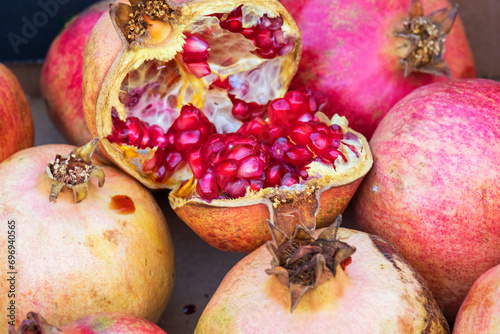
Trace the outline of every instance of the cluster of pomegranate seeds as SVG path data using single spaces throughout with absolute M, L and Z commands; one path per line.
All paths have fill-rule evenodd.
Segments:
M 335 167 L 335 162 L 339 156 L 346 163 L 348 158 L 339 150 L 341 143 L 345 144 L 358 156 L 355 145 L 347 145 L 344 140 L 359 140 L 354 134 L 349 132 L 344 134 L 342 128 L 336 124 L 328 125 L 318 120 L 313 114 L 326 102 L 320 95 L 307 92 L 292 91 L 286 94 L 284 98 L 275 100 L 269 106 L 270 123 L 259 117 L 243 124 L 237 132 L 223 135 L 213 134 L 198 152 L 199 159 L 189 163 L 194 175 L 198 180 L 196 191 L 203 198 L 209 200 L 226 195 L 235 198 L 245 196 L 247 188 L 257 191 L 264 187 L 291 186 L 309 178 L 307 171 L 309 163 L 315 161 Z
M 135 117 L 130 117 L 124 122 L 119 119 L 115 109 L 112 113 L 112 121 L 113 129 L 111 134 L 107 138 L 110 142 L 125 145 L 133 146 L 141 149 L 158 147 L 153 157 L 145 162 L 143 166 L 143 172 L 149 173 L 150 172 L 154 173 L 157 182 L 162 182 L 166 177 L 170 177 L 175 171 L 185 166 L 186 162 L 196 159 L 196 151 L 206 140 L 211 135 L 216 132 L 215 127 L 197 107 L 187 105 L 182 108 L 179 116 L 173 123 L 169 130 L 165 133 L 162 128 L 157 125 L 150 126 Z
M 212 73 L 208 63 L 209 55 L 208 51 L 209 45 L 206 41 L 199 37 L 195 35 L 189 33 L 185 33 L 186 38 L 185 43 L 183 48 L 182 57 L 184 62 L 191 73 L 198 78 L 201 78 Z
M 293 43 L 286 38 L 281 28 L 283 24 L 283 19 L 280 17 L 271 18 L 264 14 L 262 18 L 260 18 L 257 24 L 253 27 L 243 28 L 242 23 L 242 5 L 241 5 L 229 13 L 225 19 L 223 18 L 223 14 L 215 14 L 215 16 L 219 18 L 221 28 L 234 33 L 240 33 L 247 39 L 251 40 L 258 49 L 253 52 L 260 57 L 266 59 L 272 59 L 278 56 L 286 55 L 293 50 Z

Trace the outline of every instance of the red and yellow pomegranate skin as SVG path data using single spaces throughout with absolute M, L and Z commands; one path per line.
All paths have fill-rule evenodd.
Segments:
M 0 63 L 0 137 L 1 142 L 0 149 L 0 162 L 20 150 L 33 146 L 34 142 L 34 128 L 31 110 L 25 95 L 15 75 L 6 67 Z
M 396 0 L 376 1 L 366 0 L 344 1 L 300 0 L 280 0 L 299 25 L 303 38 L 303 51 L 298 73 L 292 82 L 292 89 L 300 87 L 323 91 L 329 98 L 331 107 L 335 113 L 346 116 L 354 129 L 360 132 L 369 139 L 380 121 L 392 106 L 402 98 L 418 87 L 438 81 L 447 80 L 443 77 L 436 77 L 430 74 L 414 73 L 404 78 L 404 66 L 399 60 L 406 55 L 401 55 L 402 46 L 406 41 L 402 38 L 394 36 L 394 32 L 402 30 L 404 20 L 408 19 L 409 0 Z M 461 22 L 458 18 L 446 39 L 444 57 L 450 68 L 452 78 L 474 78 L 476 74 L 473 57 Z M 425 16 L 436 10 L 452 6 L 447 0 L 422 0 Z
M 261 247 L 247 256 L 229 271 L 203 312 L 195 330 L 195 334 L 215 333 L 361 333 L 449 333 L 448 325 L 422 278 L 388 243 L 380 238 L 357 231 L 339 228 L 339 240 L 357 248 L 352 257 L 352 263 L 347 266 L 345 270 L 338 269 L 336 275 L 314 289 L 306 292 L 292 314 L 290 310 L 290 292 L 288 286 L 284 285 L 274 276 L 269 275 L 264 271 L 270 268 L 272 257 L 266 247 Z
M 92 29 L 101 16 L 109 7 L 108 1 L 101 1 L 87 9 L 68 23 L 58 37 L 53 41 L 45 59 L 42 70 L 40 86 L 42 95 L 45 101 L 50 118 L 58 129 L 71 144 L 80 146 L 88 142 L 93 138 L 87 127 L 83 110 L 82 95 L 82 68 L 84 49 Z
M 453 332 L 455 334 L 475 333 L 482 334 L 492 334 L 500 332 L 500 265 L 497 265 L 480 276 L 473 285 L 460 309 L 455 322 Z
M 374 158 L 374 166 L 361 185 L 355 200 L 355 210 L 358 223 L 362 230 L 379 235 L 390 241 L 427 281 L 437 301 L 448 320 L 452 321 L 471 286 L 480 275 L 500 262 L 500 208 L 498 201 L 500 194 L 500 84 L 491 80 L 470 79 L 437 83 L 418 89 L 402 100 L 391 110 L 380 124 L 370 142 Z
M 167 333 L 151 322 L 142 318 L 130 314 L 115 312 L 104 312 L 86 316 L 78 319 L 72 322 L 56 328 L 50 325 L 39 315 L 35 313 L 29 313 L 28 318 L 27 325 L 37 325 L 42 334 L 55 332 L 63 334 L 127 334 L 131 333 L 138 334 L 165 334 Z M 28 327 L 25 329 L 21 327 L 18 332 L 8 333 L 11 334 L 28 334 L 32 333 Z
M 0 183 L 4 189 L 0 192 L 0 218 L 5 222 L 1 229 L 0 248 L 7 249 L 7 222 L 11 221 L 15 227 L 16 315 L 16 328 L 21 324 L 21 315 L 36 309 L 56 326 L 71 322 L 83 316 L 94 313 L 116 311 L 134 314 L 153 322 L 158 321 L 166 306 L 174 285 L 175 274 L 173 244 L 164 216 L 150 193 L 140 184 L 115 168 L 102 166 L 106 179 L 103 189 L 98 187 L 95 181 L 90 181 L 87 199 L 75 205 L 72 190 L 63 189 L 55 203 L 49 203 L 51 180 L 43 174 L 48 162 L 53 160 L 56 154 L 69 154 L 74 147 L 66 145 L 47 145 L 21 151 L 0 164 Z M 6 269 L 0 276 L 0 289 L 7 292 L 10 286 Z M 1 298 L 0 307 L 7 310 L 9 298 Z M 7 333 L 7 322 L 2 322 L 0 332 Z

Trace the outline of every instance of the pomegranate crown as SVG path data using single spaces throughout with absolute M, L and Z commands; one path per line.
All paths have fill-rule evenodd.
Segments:
M 74 198 L 76 203 L 80 202 L 87 197 L 88 189 L 88 183 L 91 178 L 97 178 L 100 187 L 104 186 L 105 177 L 104 172 L 100 167 L 92 165 L 91 158 L 97 146 L 99 138 L 94 138 L 92 141 L 81 147 L 75 149 L 67 156 L 57 154 L 53 162 L 48 162 L 45 173 L 52 181 L 49 199 L 50 202 L 55 202 L 60 192 L 65 186 L 72 189 L 74 193 Z
M 291 296 L 291 313 L 295 309 L 305 293 L 331 278 L 336 276 L 338 265 L 343 271 L 351 260 L 351 256 L 357 249 L 341 241 L 337 240 L 337 232 L 342 220 L 341 215 L 339 215 L 334 223 L 327 228 L 319 235 L 317 239 L 314 239 L 310 232 L 301 225 L 297 224 L 293 236 L 290 238 L 282 231 L 271 223 L 269 225 L 272 234 L 273 242 L 267 242 L 266 246 L 273 258 L 271 264 L 272 268 L 265 270 L 267 274 L 276 276 L 282 284 L 288 285 Z
M 8 334 L 50 334 L 63 333 L 61 330 L 48 324 L 44 318 L 40 315 L 33 312 L 29 312 L 17 332 L 14 326 L 10 325 L 9 328 Z
M 404 27 L 402 31 L 395 32 L 395 35 L 407 39 L 410 43 L 409 49 L 406 55 L 400 60 L 405 66 L 405 77 L 414 72 L 420 72 L 432 74 L 438 76 L 445 75 L 449 80 L 451 76 L 450 70 L 447 64 L 443 59 L 443 55 L 445 51 L 445 40 L 455 21 L 458 11 L 458 5 L 447 8 L 439 9 L 424 17 L 424 13 L 421 0 L 411 0 L 409 11 L 409 19 L 404 22 Z

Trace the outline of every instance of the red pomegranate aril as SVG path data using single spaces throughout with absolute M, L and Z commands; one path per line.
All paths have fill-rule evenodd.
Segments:
M 360 158 L 359 157 L 359 153 L 356 149 L 355 146 L 341 142 L 346 146 L 354 153 L 355 153 L 356 157 Z
M 335 149 L 331 149 L 322 156 L 332 162 L 333 165 L 336 159 L 337 159 L 340 154 L 341 153 L 337 150 Z
M 269 133 L 270 141 L 273 142 L 277 139 L 286 135 L 286 127 L 282 124 L 271 124 L 271 126 L 269 130 Z
M 246 135 L 252 135 L 256 137 L 257 138 L 265 138 L 268 136 L 269 132 L 269 126 L 265 121 L 265 120 L 260 117 L 256 118 L 243 124 L 237 132 Z
M 308 106 L 309 108 L 309 99 L 305 93 L 304 92 L 296 91 L 290 91 L 284 95 L 284 97 L 288 102 L 289 103 L 291 112 L 296 115 L 301 115 L 309 111 Z
M 303 164 L 307 161 L 313 158 L 313 154 L 307 149 L 307 147 L 300 145 L 296 145 L 288 150 L 285 154 L 285 160 L 291 164 L 295 166 L 297 166 Z
M 201 150 L 201 146 L 192 149 L 189 155 L 188 156 L 188 163 L 192 172 L 194 177 L 197 179 L 201 177 L 205 170 L 202 159 Z
M 278 49 L 278 55 L 281 56 L 288 54 L 293 51 L 294 45 L 291 43 L 286 43 Z
M 136 147 L 140 145 L 142 138 L 143 133 L 142 122 L 136 117 L 129 117 L 128 119 L 127 117 L 126 125 L 129 131 L 128 134 L 128 144 Z
M 141 122 L 142 124 L 142 130 L 143 134 L 142 139 L 139 145 L 139 148 L 147 148 L 151 147 L 151 136 L 147 123 Z
M 200 130 L 189 130 L 185 131 L 181 131 L 176 133 L 175 136 L 175 146 L 177 150 L 182 152 L 196 145 L 202 144 L 201 143 L 202 139 Z
M 222 81 L 218 76 L 215 81 L 212 83 L 210 88 L 212 88 L 217 87 L 225 90 L 229 90 L 232 88 L 229 82 L 229 77 Z
M 241 162 L 238 168 L 237 175 L 237 177 L 244 178 L 256 178 L 261 176 L 263 172 L 264 166 L 262 162 L 259 158 L 260 157 L 251 157 L 246 159 Z
M 325 94 L 323 92 L 317 91 L 313 91 L 315 92 L 310 92 L 311 95 L 309 99 L 314 101 L 316 105 L 315 109 L 310 111 L 321 111 L 325 113 L 329 118 L 333 117 L 333 111 L 329 111 L 327 107 L 328 101 Z
M 201 62 L 199 63 L 191 63 L 187 64 L 187 66 L 189 70 L 193 75 L 199 79 L 211 74 L 211 71 L 210 67 L 207 62 Z
M 289 135 L 291 140 L 296 144 L 303 145 L 307 145 L 309 142 L 309 138 L 310 134 L 315 130 L 308 124 L 303 122 L 295 122 L 289 125 Z
M 262 163 L 264 167 L 268 165 L 270 161 L 270 157 L 268 152 L 264 151 L 259 151 L 258 155 L 257 156 Z
M 228 146 L 233 147 L 237 145 L 244 144 L 251 146 L 255 149 L 257 149 L 259 148 L 259 144 L 256 140 L 254 136 L 246 136 L 244 137 L 236 138 L 228 142 Z
M 176 170 L 181 164 L 184 165 L 184 162 L 183 162 L 181 153 L 180 153 L 176 151 L 169 151 L 164 157 L 164 161 L 163 163 L 167 171 L 171 172 L 172 171 Z
M 207 162 L 207 166 L 214 166 L 216 165 L 223 160 L 223 157 L 222 152 L 224 151 L 219 151 L 214 153 L 213 153 L 208 157 Z
M 289 187 L 300 182 L 300 180 L 299 176 L 295 173 L 291 172 L 288 172 L 283 175 L 283 177 L 281 183 L 282 186 L 286 186 Z
M 258 191 L 263 188 L 264 188 L 265 182 L 263 179 L 251 179 L 250 182 L 250 189 L 253 191 Z M 265 178 L 265 174 L 262 175 L 264 175 L 263 177 Z
M 320 122 L 316 122 L 318 123 L 315 123 L 316 132 L 322 133 L 326 134 L 330 136 L 331 134 L 331 132 L 327 124 Z
M 338 139 L 334 139 L 330 137 L 329 146 L 331 148 L 338 149 L 340 146 L 341 141 Z
M 271 30 L 265 29 L 264 30 L 260 29 L 257 33 L 256 38 L 256 45 L 260 48 L 266 51 L 271 49 L 273 46 L 273 42 L 272 40 L 273 34 Z
M 276 49 L 272 48 L 268 50 L 258 49 L 254 52 L 260 57 L 266 59 L 271 59 L 275 58 L 277 54 Z
M 343 139 L 344 137 L 342 131 L 342 130 L 339 125 L 335 124 L 332 124 L 329 128 L 329 130 L 333 136 L 334 139 Z
M 219 163 L 214 167 L 213 173 L 220 188 L 224 188 L 228 182 L 233 181 L 236 177 L 238 169 L 238 163 L 234 160 L 227 160 Z
M 173 124 L 173 128 L 178 131 L 186 130 L 199 129 L 202 123 L 201 113 L 199 109 L 191 105 L 187 105 L 182 107 L 179 117 L 175 120 Z
M 225 186 L 224 191 L 232 197 L 237 198 L 245 196 L 246 192 L 246 188 L 250 185 L 248 181 L 242 178 L 238 178 L 231 182 L 230 182 Z
M 297 171 L 301 178 L 305 180 L 309 178 L 308 172 L 307 171 L 309 168 L 309 166 L 308 166 L 312 161 L 313 160 L 309 161 L 303 165 L 297 167 Z
M 156 174 L 156 180 L 159 182 L 163 182 L 164 179 L 167 174 L 167 171 L 165 165 L 161 164 L 156 170 L 155 176 Z
M 175 144 L 175 138 L 176 134 L 175 130 L 171 127 L 165 134 L 166 144 L 166 146 L 174 146 Z
M 273 187 L 277 186 L 281 184 L 281 177 L 283 168 L 281 164 L 278 162 L 272 162 L 266 169 L 266 182 L 265 180 L 266 187 Z
M 153 157 L 145 162 L 142 167 L 143 172 L 152 172 L 158 169 L 161 165 L 163 161 L 163 156 L 164 150 L 160 149 L 158 149 L 153 156 Z
M 199 196 L 209 200 L 213 199 L 217 196 L 219 192 L 219 188 L 217 184 L 216 180 L 213 174 L 209 172 L 206 172 L 202 177 L 198 179 L 196 187 L 196 190 Z
M 303 114 L 297 119 L 297 121 L 302 122 L 307 122 L 316 121 L 317 119 L 311 112 L 307 112 Z
M 274 31 L 273 32 L 273 39 L 272 37 L 273 43 L 273 48 L 276 50 L 280 48 L 285 42 L 285 38 L 282 30 L 276 30 Z
M 328 150 L 329 146 L 329 139 L 327 135 L 323 133 L 315 132 L 309 136 L 309 139 L 308 148 L 312 150 L 315 155 L 320 156 L 324 154 Z
M 233 159 L 237 161 L 240 161 L 246 158 L 255 154 L 255 150 L 252 146 L 245 144 L 238 144 L 233 147 L 227 151 L 224 157 L 224 159 Z
M 276 160 L 280 161 L 284 160 L 285 154 L 287 151 L 293 147 L 293 146 L 292 142 L 291 144 L 288 139 L 284 137 L 279 137 L 281 138 L 276 139 L 269 151 L 270 156 Z
M 226 145 L 225 144 L 222 140 L 222 135 L 217 133 L 210 136 L 205 145 L 203 146 L 202 151 L 202 159 L 205 161 L 209 160 L 208 159 L 213 153 L 218 152 L 224 149 L 225 149 Z
M 193 54 L 200 54 L 205 52 L 208 50 L 209 46 L 208 42 L 207 42 L 201 38 L 195 35 L 187 33 L 185 33 L 186 37 L 185 43 L 183 47 L 183 51 L 182 55 L 183 57 L 190 56 Z
M 256 29 L 252 27 L 248 28 L 244 28 L 241 32 L 241 33 L 245 38 L 250 39 L 254 38 L 256 33 Z
M 269 27 L 270 30 L 277 30 L 281 28 L 283 24 L 283 18 L 280 16 L 276 16 L 278 17 L 270 18 L 268 19 L 271 21 L 271 25 Z
M 120 120 L 118 115 L 116 111 L 111 112 L 112 122 L 113 129 L 111 135 L 108 136 L 107 139 L 112 142 L 119 144 L 126 144 L 128 141 L 128 133 L 129 131 L 127 125 L 126 127 L 126 123 Z
M 262 30 L 266 30 L 267 29 L 271 26 L 272 22 L 271 21 L 268 17 L 266 13 L 260 20 L 259 25 L 258 27 Z
M 282 98 L 278 98 L 271 102 L 268 106 L 268 112 L 269 118 L 271 122 L 277 124 L 284 123 L 286 124 L 291 119 L 290 114 L 291 109 L 290 105 L 286 99 Z
M 235 103 L 233 104 L 232 113 L 235 118 L 239 120 L 246 120 L 248 117 L 248 105 L 244 102 L 240 100 L 238 100 L 232 103 Z

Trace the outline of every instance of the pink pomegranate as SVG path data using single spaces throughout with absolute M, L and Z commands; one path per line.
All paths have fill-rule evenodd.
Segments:
M 173 188 L 193 176 L 187 162 L 190 149 L 202 143 L 214 132 L 224 133 L 236 131 L 243 122 L 267 114 L 267 105 L 274 99 L 284 95 L 297 68 L 301 50 L 300 32 L 293 20 L 277 0 L 263 2 L 258 0 L 244 1 L 240 0 L 190 1 L 189 5 L 162 0 L 158 1 L 131 1 L 111 4 L 110 11 L 99 19 L 90 36 L 85 51 L 83 71 L 83 99 L 87 123 L 92 134 L 103 138 L 102 147 L 106 155 L 122 169 L 150 188 Z M 191 116 L 177 120 L 185 109 Z M 195 116 L 191 109 L 200 110 L 204 116 Z
M 388 243 L 379 237 L 352 230 L 340 228 L 336 236 L 338 229 L 334 226 L 315 232 L 316 240 L 299 227 L 291 239 L 272 226 L 274 242 L 261 247 L 250 254 L 233 267 L 224 279 L 203 312 L 195 330 L 196 334 L 211 333 L 414 333 L 449 333 L 448 325 L 422 278 Z
M 402 0 L 380 1 L 364 0 L 344 1 L 302 0 L 280 0 L 294 18 L 301 29 L 303 40 L 303 52 L 298 72 L 292 84 L 292 88 L 303 87 L 324 91 L 328 97 L 334 112 L 347 117 L 355 130 L 370 138 L 377 125 L 391 107 L 402 98 L 416 88 L 433 82 L 444 80 L 443 74 L 455 78 L 473 78 L 476 74 L 473 59 L 461 21 L 458 17 L 453 27 L 446 37 L 456 15 L 456 9 L 446 0 Z
M 34 130 L 31 110 L 25 95 L 15 75 L 6 67 L 0 63 L 0 140 L 2 144 L 0 146 L 0 162 L 16 152 L 34 145 Z
M 86 316 L 68 324 L 59 327 L 55 327 L 51 325 L 40 315 L 36 313 L 30 312 L 17 331 L 13 327 L 9 328 L 9 334 L 49 334 L 53 333 L 70 334 L 127 334 L 131 333 L 138 334 L 167 334 L 164 331 L 154 324 L 142 318 L 130 314 L 113 312 L 101 313 Z
M 109 7 L 109 1 L 101 1 L 87 9 L 68 23 L 60 34 L 53 42 L 46 56 L 42 70 L 40 86 L 42 95 L 45 101 L 50 118 L 59 130 L 70 143 L 79 146 L 91 140 L 92 136 L 87 127 L 83 110 L 82 93 L 82 66 L 84 49 L 91 31 L 98 19 Z
M 57 327 L 89 314 L 112 311 L 131 313 L 154 322 L 158 321 L 166 306 L 174 285 L 175 275 L 173 245 L 165 219 L 151 194 L 137 182 L 115 168 L 90 164 L 87 159 L 95 147 L 97 142 L 92 142 L 81 149 L 65 145 L 41 146 L 20 151 L 0 164 L 1 204 L 0 219 L 5 222 L 0 229 L 0 249 L 9 250 L 9 271 L 5 270 L 0 274 L 0 290 L 6 292 L 0 300 L 0 307 L 8 312 L 8 322 L 16 327 L 21 324 L 21 315 L 34 310 L 41 312 Z M 0 326 L 0 332 L 7 333 L 8 323 L 4 320 Z M 93 178 L 99 179 L 100 188 Z
M 360 187 L 355 203 L 356 218 L 361 229 L 381 236 L 391 242 L 427 281 L 437 301 L 448 320 L 452 321 L 471 286 L 480 275 L 500 262 L 500 208 L 498 203 L 500 189 L 500 84 L 491 80 L 471 79 L 436 83 L 416 90 L 392 108 L 377 129 L 370 142 L 374 157 L 374 166 Z
M 500 333 L 500 264 L 480 276 L 473 285 L 459 311 L 454 325 L 453 334 L 479 333 L 488 333 L 492 334 L 496 333 Z

